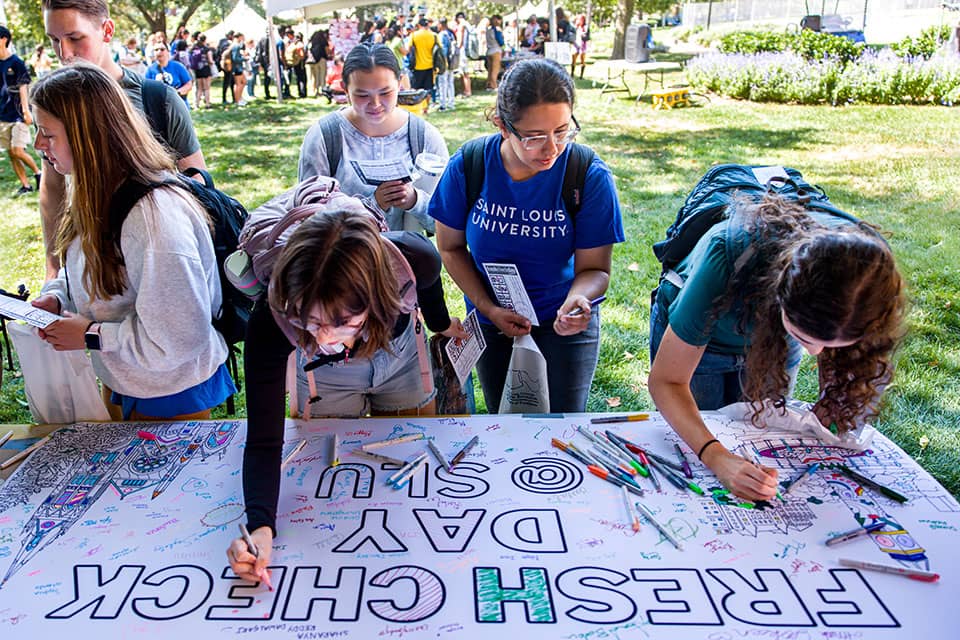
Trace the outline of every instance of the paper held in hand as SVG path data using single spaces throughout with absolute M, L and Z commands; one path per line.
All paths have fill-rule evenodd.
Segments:
M 62 317 L 39 308 L 33 306 L 28 302 L 4 296 L 0 296 L 0 315 L 23 321 L 32 326 L 44 329 L 52 323 L 62 319 Z
M 539 326 L 535 310 L 523 283 L 517 266 L 513 264 L 497 263 L 484 263 L 483 266 L 493 291 L 500 306 L 510 309 L 527 318 L 533 326 Z
M 402 159 L 393 159 L 389 160 L 366 160 L 362 161 L 352 160 L 350 162 L 358 176 L 368 185 L 377 186 L 383 183 L 393 181 L 410 182 L 412 179 L 410 167 Z
M 461 386 L 465 385 L 469 374 L 479 360 L 486 347 L 485 341 L 479 326 L 476 311 L 472 310 L 463 321 L 463 327 L 470 337 L 459 341 L 450 339 L 445 346 L 446 352 L 460 382 Z

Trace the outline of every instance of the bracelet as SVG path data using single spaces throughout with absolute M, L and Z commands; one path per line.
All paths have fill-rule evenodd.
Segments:
M 702 463 L 702 456 L 704 452 L 708 447 L 714 443 L 719 443 L 719 440 L 715 439 L 708 440 L 700 449 L 697 455 Z

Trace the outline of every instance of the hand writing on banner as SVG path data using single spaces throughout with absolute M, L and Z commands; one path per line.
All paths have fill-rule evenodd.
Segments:
M 531 329 L 531 324 L 529 320 L 516 312 L 504 307 L 494 306 L 488 310 L 485 314 L 496 327 L 507 337 L 514 337 L 529 334 Z
M 251 532 L 250 536 L 260 554 L 256 555 L 249 550 L 249 546 L 242 537 L 234 538 L 227 551 L 228 559 L 231 567 L 238 577 L 255 582 L 263 582 L 270 586 L 270 573 L 268 567 L 271 559 L 273 538 L 271 529 L 266 525 Z
M 754 462 L 732 453 L 722 446 L 715 445 L 704 451 L 703 462 L 712 470 L 723 485 L 730 491 L 738 496 L 752 500 L 772 500 L 777 492 L 777 470 L 756 464 Z

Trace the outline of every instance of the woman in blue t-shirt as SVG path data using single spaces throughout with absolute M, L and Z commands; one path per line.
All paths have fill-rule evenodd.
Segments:
M 484 182 L 477 202 L 468 202 L 463 149 L 453 156 L 430 202 L 429 213 L 437 222 L 437 240 L 444 266 L 467 297 L 468 309 L 476 308 L 487 347 L 477 366 L 488 410 L 498 411 L 514 337 L 530 333 L 547 361 L 551 412 L 584 411 L 598 357 L 600 320 L 598 310 L 589 304 L 608 288 L 613 244 L 624 240 L 620 210 L 612 175 L 606 165 L 595 156 L 587 169 L 581 208 L 574 219 L 565 209 L 562 186 L 571 144 L 580 130 L 573 113 L 574 87 L 571 77 L 554 60 L 534 59 L 518 62 L 504 75 L 491 119 L 500 131 L 484 141 Z M 499 305 L 484 274 L 484 264 L 515 264 L 537 316 L 529 319 Z
M 782 407 L 792 390 L 803 349 L 818 359 L 821 393 L 811 412 L 823 426 L 834 424 L 839 434 L 853 430 L 876 413 L 880 395 L 892 376 L 891 356 L 903 330 L 904 286 L 889 246 L 872 226 L 770 197 L 758 203 L 737 203 L 730 216 L 708 230 L 687 257 L 661 280 L 651 310 L 651 371 L 647 385 L 659 411 L 726 488 L 747 499 L 771 499 L 777 491 L 777 472 L 729 451 L 709 431 L 699 413 L 739 401 L 752 402 L 752 422 L 759 427 L 770 404 Z

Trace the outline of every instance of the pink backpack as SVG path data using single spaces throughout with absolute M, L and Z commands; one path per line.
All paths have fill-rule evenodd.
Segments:
M 258 299 L 269 286 L 273 268 L 293 231 L 306 219 L 314 215 L 348 211 L 372 216 L 382 232 L 388 230 L 384 217 L 376 206 L 368 200 L 350 196 L 340 191 L 338 180 L 327 176 L 315 176 L 302 182 L 292 189 L 272 199 L 251 212 L 240 234 L 238 250 L 226 259 L 224 272 L 232 285 L 253 299 Z M 415 276 L 409 263 L 397 247 L 388 240 L 383 243 L 390 257 L 401 298 L 401 313 L 409 313 L 417 335 L 418 356 L 424 390 L 429 393 L 433 390 L 432 374 L 423 336 L 423 324 L 420 319 Z M 292 345 L 298 346 L 299 333 L 284 315 L 272 310 L 275 321 Z M 313 384 L 313 376 L 308 376 L 309 382 Z

